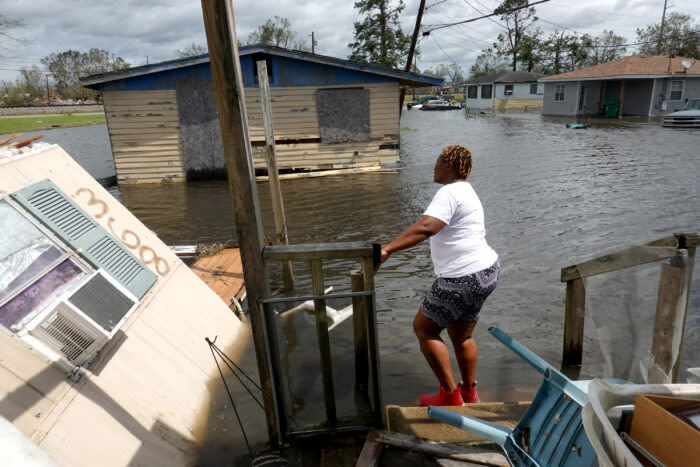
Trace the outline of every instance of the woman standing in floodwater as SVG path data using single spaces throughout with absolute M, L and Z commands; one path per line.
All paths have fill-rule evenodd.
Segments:
M 466 181 L 472 170 L 472 155 L 468 148 L 457 145 L 444 147 L 438 157 L 434 169 L 434 181 L 442 185 L 421 218 L 382 249 L 382 263 L 394 252 L 408 248 L 430 238 L 431 256 L 437 278 L 416 314 L 413 325 L 421 350 L 440 384 L 439 394 L 420 396 L 421 405 L 442 406 L 478 402 L 476 371 L 478 348 L 472 336 L 485 300 L 496 287 L 500 269 L 496 252 L 490 248 L 485 239 L 484 215 L 481 203 L 470 183 Z M 463 381 L 454 383 L 448 349 L 440 335 L 445 328 L 453 345 Z

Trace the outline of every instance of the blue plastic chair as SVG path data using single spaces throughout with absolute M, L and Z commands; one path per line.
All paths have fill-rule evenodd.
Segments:
M 584 431 L 581 418 L 582 407 L 588 402 L 587 389 L 587 382 L 573 382 L 537 355 L 496 327 L 490 327 L 487 331 L 543 375 L 544 379 L 530 407 L 514 429 L 488 422 L 431 405 L 428 409 L 428 417 L 476 434 L 501 446 L 512 466 L 592 466 L 596 460 L 596 455 Z

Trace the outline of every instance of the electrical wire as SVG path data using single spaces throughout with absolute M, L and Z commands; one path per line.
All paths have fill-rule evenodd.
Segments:
M 478 20 L 500 15 L 511 12 L 534 6 L 540 4 L 545 3 L 551 0 L 539 0 L 539 1 L 507 10 L 503 12 L 491 14 L 456 22 L 444 24 L 436 25 L 433 27 L 428 26 L 423 34 L 424 35 L 429 35 L 433 31 L 450 27 L 462 24 L 473 22 Z

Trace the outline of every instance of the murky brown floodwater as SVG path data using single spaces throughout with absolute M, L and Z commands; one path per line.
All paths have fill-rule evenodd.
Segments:
M 475 335 L 480 347 L 478 378 L 481 400 L 523 400 L 533 396 L 541 377 L 488 335 L 487 326 L 497 325 L 557 367 L 560 363 L 563 331 L 565 285 L 559 281 L 561 268 L 614 250 L 642 243 L 677 232 L 700 232 L 700 200 L 697 194 L 700 169 L 700 132 L 663 129 L 657 120 L 594 121 L 588 130 L 566 130 L 566 120 L 523 114 L 466 119 L 461 112 L 403 112 L 401 126 L 416 129 L 402 132 L 401 173 L 317 178 L 282 182 L 290 240 L 296 243 L 350 241 L 388 241 L 420 216 L 438 186 L 432 183 L 432 167 L 442 145 L 461 144 L 470 147 L 475 157 L 472 181 L 486 212 L 487 240 L 500 255 L 502 275 L 497 289 L 487 302 Z M 385 404 L 416 404 L 419 394 L 437 389 L 429 368 L 423 361 L 411 328 L 412 319 L 433 278 L 427 244 L 394 255 L 380 270 L 376 279 L 382 385 Z M 216 181 L 164 186 L 111 188 L 125 205 L 168 244 L 203 243 L 236 239 L 228 183 Z M 645 269 L 617 279 L 612 295 L 605 280 L 588 281 L 589 306 L 582 377 L 602 376 L 604 369 L 596 328 L 607 326 L 606 317 L 625 316 L 651 329 L 659 266 L 651 272 Z M 683 367 L 700 366 L 700 274 L 696 273 L 686 328 Z M 633 330 L 619 334 L 614 351 L 623 354 L 646 345 Z M 266 233 L 273 231 L 268 185 L 261 182 L 258 187 Z M 327 269 L 326 283 L 347 289 L 347 263 Z M 620 299 L 612 305 L 603 298 L 615 295 Z M 625 287 L 632 291 L 627 298 L 618 296 Z M 232 414 L 228 432 L 237 430 Z M 298 277 L 298 282 L 308 286 L 308 278 Z M 265 439 L 264 433 L 252 436 L 253 440 Z M 646 296 L 645 300 L 633 300 L 636 295 Z M 254 372 L 254 361 L 245 365 Z

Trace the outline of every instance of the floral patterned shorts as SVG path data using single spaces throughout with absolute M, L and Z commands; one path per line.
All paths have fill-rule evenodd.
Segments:
M 500 271 L 499 264 L 497 260 L 492 266 L 476 273 L 456 278 L 446 278 L 438 277 L 427 294 L 422 304 L 422 312 L 426 317 L 439 326 L 444 328 L 456 321 L 476 322 L 479 318 L 484 301 L 496 287 Z

